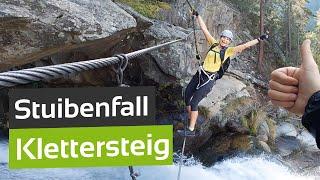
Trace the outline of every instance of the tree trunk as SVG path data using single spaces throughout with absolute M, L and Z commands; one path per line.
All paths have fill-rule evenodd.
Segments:
M 260 0 L 260 34 L 264 34 L 264 4 L 265 4 L 264 0 Z M 259 57 L 258 68 L 260 72 L 261 73 L 262 73 L 262 69 L 264 54 L 264 42 L 262 41 L 260 41 L 259 53 Z
M 288 32 L 287 30 L 288 34 L 288 51 L 289 55 L 288 58 L 292 57 L 291 56 L 292 48 L 292 42 L 291 31 L 292 27 L 291 26 L 292 22 L 291 24 L 291 14 L 292 10 L 291 7 L 292 5 L 291 0 L 289 0 L 288 3 Z

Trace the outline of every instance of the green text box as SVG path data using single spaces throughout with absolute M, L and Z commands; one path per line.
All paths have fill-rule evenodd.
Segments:
M 173 146 L 172 139 L 172 125 L 160 125 L 155 126 L 132 126 L 110 127 L 53 128 L 29 129 L 10 129 L 9 140 L 9 168 L 48 168 L 71 167 L 86 167 L 109 166 L 149 165 L 172 165 L 173 162 L 172 157 Z

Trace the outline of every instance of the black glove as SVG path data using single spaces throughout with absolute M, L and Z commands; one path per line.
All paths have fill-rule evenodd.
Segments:
M 195 9 L 192 9 L 192 15 L 197 16 L 195 17 L 199 16 L 199 14 Z
M 197 53 L 196 58 L 197 60 L 201 60 L 201 56 L 198 54 Z
M 259 41 L 261 40 L 264 41 L 262 40 L 266 40 L 270 37 L 266 34 L 261 35 L 258 39 Z

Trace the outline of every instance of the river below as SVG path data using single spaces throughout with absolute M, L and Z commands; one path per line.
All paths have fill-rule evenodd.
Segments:
M 207 180 L 211 179 L 220 180 L 226 180 L 230 179 L 245 180 L 268 179 L 272 180 L 295 179 L 317 179 L 317 177 L 313 176 L 300 175 L 290 170 L 290 167 L 286 167 L 274 158 L 264 155 L 257 155 L 259 156 L 245 157 L 234 157 L 215 164 L 213 167 L 204 167 L 199 163 L 192 159 L 188 160 L 188 166 L 182 166 L 181 179 L 186 180 L 192 180 L 196 179 Z M 45 179 L 53 179 L 58 180 L 62 179 L 75 180 L 84 179 L 104 180 L 108 179 L 117 180 L 130 180 L 129 171 L 127 167 L 97 168 L 74 168 L 64 169 L 60 168 L 44 169 L 22 169 L 8 170 L 8 140 L 5 136 L 0 136 L 0 179 L 22 179 L 26 180 Z M 135 171 L 140 173 L 138 180 L 172 180 L 177 179 L 178 169 L 178 165 L 173 165 L 171 166 L 161 166 L 139 167 L 134 167 Z

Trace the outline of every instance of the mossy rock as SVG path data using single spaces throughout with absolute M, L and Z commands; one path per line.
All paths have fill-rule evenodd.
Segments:
M 170 4 L 156 0 L 118 0 L 119 2 L 124 3 L 130 6 L 136 11 L 146 17 L 156 19 L 158 16 L 159 18 L 159 11 L 162 10 L 167 10 L 171 9 L 171 8 Z
M 254 102 L 251 98 L 247 97 L 242 97 L 235 99 L 230 102 L 224 107 L 222 111 L 224 115 L 224 116 L 229 117 L 237 116 L 242 114 L 242 113 L 246 111 L 246 109 L 252 109 L 253 107 Z
M 210 115 L 210 111 L 207 107 L 201 106 L 198 107 L 199 113 L 200 114 L 206 119 L 207 119 L 211 118 L 208 116 Z
M 235 136 L 232 141 L 230 147 L 231 149 L 238 150 L 247 151 L 251 149 L 252 147 L 252 143 L 249 137 L 250 136 L 244 135 L 238 135 L 240 136 Z

